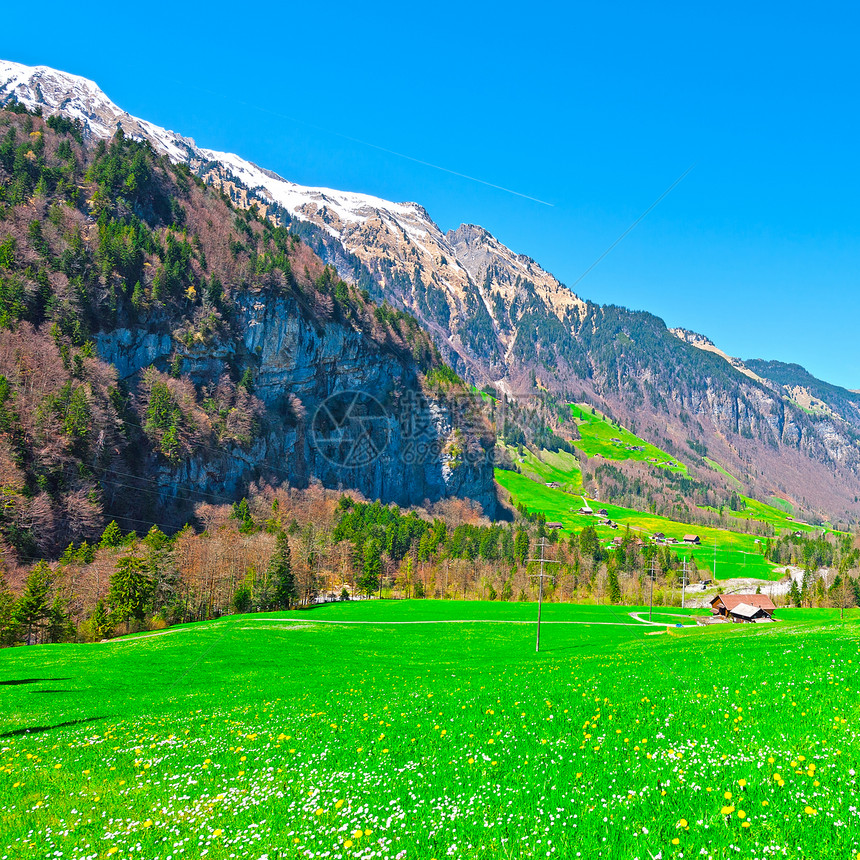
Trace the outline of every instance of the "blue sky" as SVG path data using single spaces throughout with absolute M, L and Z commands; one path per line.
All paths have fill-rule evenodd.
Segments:
M 30 64 L 43 64 L 91 77 L 127 111 L 193 137 L 202 145 L 238 153 L 297 182 L 373 193 L 394 200 L 418 200 L 445 230 L 466 222 L 481 224 L 516 251 L 528 254 L 569 285 L 692 164 L 693 171 L 575 289 L 591 300 L 652 311 L 668 322 L 705 333 L 730 354 L 798 362 L 820 377 L 850 388 L 860 388 L 860 356 L 855 333 L 860 323 L 860 194 L 857 11 L 848 4 L 739 3 L 469 4 L 350 3 L 268 4 L 45 4 L 17 5 L 4 9 L 0 57 Z M 371 143 L 554 204 L 549 206 L 355 142 Z

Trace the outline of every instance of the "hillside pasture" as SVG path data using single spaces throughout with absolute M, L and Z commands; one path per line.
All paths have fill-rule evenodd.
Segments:
M 756 542 L 756 536 L 727 530 L 678 522 L 667 518 L 593 500 L 588 503 L 594 510 L 605 509 L 610 519 L 622 528 L 629 527 L 634 534 L 644 540 L 659 532 L 680 542 L 686 534 L 697 534 L 701 541 L 701 546 L 687 546 L 681 543 L 668 545 L 681 558 L 694 559 L 703 578 L 713 578 L 716 565 L 716 579 L 743 577 L 766 580 L 779 580 L 783 574 L 783 568 L 778 569 L 765 560 L 761 552 L 762 544 Z M 594 525 L 601 540 L 608 542 L 621 533 L 606 526 L 600 518 L 576 513 L 582 505 L 581 497 L 573 495 L 535 483 L 524 476 L 510 471 L 496 470 L 495 477 L 498 484 L 515 502 L 524 504 L 530 512 L 543 513 L 548 520 L 561 522 L 566 533 L 578 532 L 587 525 Z
M 687 474 L 687 468 L 673 457 L 655 446 L 641 439 L 622 426 L 615 424 L 596 410 L 593 414 L 590 407 L 580 404 L 571 404 L 571 413 L 576 423 L 581 438 L 573 442 L 574 446 L 589 457 L 600 456 L 608 460 L 622 461 L 627 460 L 642 462 L 650 466 L 667 468 L 680 473 Z M 675 465 L 666 466 L 670 462 Z

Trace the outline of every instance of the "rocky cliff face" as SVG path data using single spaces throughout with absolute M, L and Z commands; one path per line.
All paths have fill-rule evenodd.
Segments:
M 254 391 L 264 407 L 259 429 L 251 445 L 198 449 L 194 455 L 173 466 L 152 453 L 145 474 L 155 477 L 159 496 L 149 499 L 149 506 L 181 523 L 187 518 L 194 503 L 220 497 L 240 498 L 251 482 L 261 480 L 301 487 L 315 480 L 330 488 L 354 488 L 371 498 L 406 506 L 453 496 L 476 500 L 491 517 L 496 509 L 490 454 L 492 440 L 482 439 L 479 416 L 470 425 L 462 407 L 470 400 L 423 392 L 416 368 L 369 342 L 361 333 L 342 325 L 314 326 L 293 300 L 245 292 L 236 296 L 236 328 L 243 334 L 238 342 L 224 341 L 191 351 L 170 335 L 123 328 L 101 333 L 96 340 L 100 357 L 116 367 L 121 377 L 134 388 L 142 370 L 152 366 L 165 371 L 179 357 L 182 372 L 199 388 L 214 386 L 236 361 L 251 363 L 256 368 Z

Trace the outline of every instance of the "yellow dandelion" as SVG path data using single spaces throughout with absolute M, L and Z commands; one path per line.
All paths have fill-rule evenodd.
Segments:
M 353 843 L 352 839 L 348 839 L 343 843 L 344 847 L 345 848 L 349 849 L 348 848 L 352 847 Z
M 671 841 L 673 845 L 678 845 L 680 841 L 678 837 L 674 838 Z
M 721 812 L 722 814 L 727 816 L 732 814 L 735 810 L 735 808 L 732 804 L 727 806 L 723 806 Z
M 728 791 L 727 791 L 725 792 L 724 793 L 724 798 L 728 800 L 732 799 L 732 792 Z
M 340 809 L 344 804 L 345 801 L 342 799 L 340 799 L 336 801 L 335 806 L 336 809 Z
M 678 823 L 677 827 L 683 828 L 687 828 L 688 824 L 686 819 L 682 818 Z
M 223 830 L 219 828 L 213 831 L 213 837 L 221 837 L 223 834 Z
M 747 780 L 745 779 L 741 779 L 738 781 L 738 785 L 742 788 L 744 788 L 747 784 Z
M 807 815 L 815 815 L 818 813 L 817 812 L 814 808 L 810 806 L 806 806 L 804 810 Z
M 369 828 L 364 830 L 364 835 L 367 836 L 371 835 L 373 831 Z
M 739 810 L 737 813 L 738 819 L 742 819 L 746 818 L 747 814 L 744 810 Z
M 747 820 L 746 820 L 742 822 L 742 827 L 747 828 L 751 827 L 750 826 L 750 822 Z

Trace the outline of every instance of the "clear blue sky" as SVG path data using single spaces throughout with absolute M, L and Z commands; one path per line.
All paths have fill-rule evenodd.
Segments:
M 392 200 L 419 200 L 444 229 L 477 222 L 570 284 L 692 163 L 695 170 L 575 289 L 584 298 L 652 311 L 668 322 L 703 332 L 732 355 L 796 361 L 831 382 L 860 389 L 860 355 L 856 335 L 860 319 L 860 192 L 857 12 L 849 3 L 595 4 L 418 3 L 78 4 L 45 2 L 4 8 L 0 57 L 30 64 L 43 64 L 91 77 L 127 111 L 195 138 L 201 145 L 236 152 L 297 182 L 373 193 Z M 553 203 L 549 207 L 340 137 L 352 137 Z

